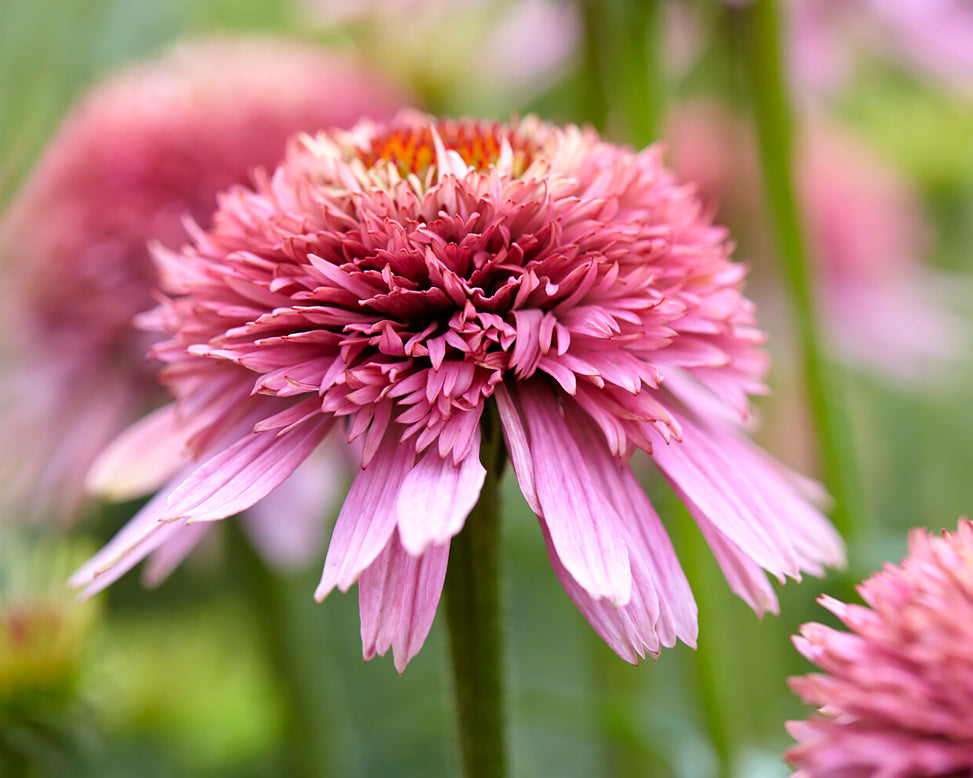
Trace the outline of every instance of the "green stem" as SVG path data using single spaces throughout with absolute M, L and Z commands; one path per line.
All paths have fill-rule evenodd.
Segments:
M 508 774 L 504 711 L 505 687 L 503 675 L 504 659 L 501 618 L 501 595 L 499 575 L 500 530 L 498 482 L 506 459 L 497 411 L 490 405 L 481 426 L 483 436 L 480 457 L 488 472 L 478 502 L 468 517 L 462 531 L 452 540 L 445 590 L 460 747 L 465 778 L 502 778 Z
M 726 666 L 734 664 L 726 658 L 732 656 L 734 643 L 728 639 L 721 642 L 716 636 L 733 636 L 734 626 L 726 613 L 728 592 L 725 579 L 716 567 L 711 551 L 684 505 L 671 491 L 667 490 L 656 498 L 661 512 L 670 520 L 676 536 L 683 568 L 692 586 L 699 613 L 699 644 L 696 652 L 687 657 L 695 685 L 703 727 L 717 763 L 715 775 L 721 778 L 729 778 L 735 755 L 735 717 L 739 703 L 734 676 L 726 672 Z
M 665 87 L 662 57 L 662 15 L 663 3 L 659 0 L 583 0 L 581 7 L 584 20 L 586 118 L 599 130 L 641 148 L 659 136 Z
M 744 28 L 739 48 L 750 87 L 754 120 L 757 131 L 765 196 L 774 225 L 785 280 L 791 300 L 800 346 L 805 384 L 817 440 L 821 473 L 835 501 L 832 518 L 837 529 L 848 539 L 854 528 L 853 517 L 861 515 L 860 504 L 853 490 L 855 467 L 846 436 L 845 412 L 823 353 L 814 301 L 813 277 L 806 248 L 793 179 L 793 130 L 780 52 L 778 15 L 775 0 L 757 0 L 740 13 Z
M 342 753 L 336 746 L 337 722 L 330 719 L 327 690 L 322 683 L 320 645 L 315 645 L 316 636 L 307 626 L 307 621 L 301 611 L 308 601 L 306 581 L 300 579 L 298 588 L 293 581 L 269 569 L 239 525 L 239 520 L 231 520 L 227 533 L 234 570 L 246 587 L 246 598 L 257 626 L 259 640 L 285 705 L 284 717 L 284 756 L 287 774 L 300 778 L 324 778 L 329 775 L 347 775 Z

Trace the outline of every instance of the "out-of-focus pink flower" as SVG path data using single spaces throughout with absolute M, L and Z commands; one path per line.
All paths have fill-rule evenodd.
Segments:
M 804 778 L 959 778 L 973 774 L 973 523 L 961 518 L 957 532 L 936 537 L 918 529 L 909 534 L 909 554 L 900 567 L 889 564 L 857 588 L 866 605 L 848 605 L 826 596 L 819 601 L 848 627 L 850 633 L 815 623 L 805 624 L 795 642 L 800 652 L 824 672 L 790 679 L 790 685 L 805 702 L 820 707 L 819 715 L 788 723 L 788 732 L 800 742 L 785 755 Z
M 15 333 L 3 346 L 9 352 L 4 388 L 2 471 L 16 479 L 4 489 L 25 511 L 71 517 L 81 504 L 83 478 L 97 453 L 132 420 L 165 397 L 145 356 L 152 339 L 132 326 L 132 316 L 154 305 L 155 270 L 146 245 L 151 240 L 174 248 L 187 240 L 186 218 L 207 228 L 221 188 L 248 180 L 252 167 L 275 165 L 283 155 L 286 138 L 297 131 L 351 125 L 363 115 L 391 116 L 402 104 L 403 96 L 361 66 L 294 41 L 263 39 L 218 39 L 178 45 L 160 60 L 134 66 L 94 88 L 65 121 L 0 225 L 5 333 Z
M 929 380 L 931 373 L 961 352 L 962 319 L 949 311 L 948 280 L 920 262 L 929 249 L 929 235 L 921 205 L 907 183 L 860 141 L 832 126 L 817 122 L 805 125 L 797 142 L 795 178 L 816 271 L 821 320 L 833 348 L 854 364 L 865 365 L 907 387 Z M 667 136 L 675 168 L 685 179 L 696 181 L 703 199 L 729 222 L 742 226 L 764 224 L 759 168 L 753 136 L 748 126 L 715 103 L 697 102 L 678 107 L 671 116 Z M 769 254 L 770 239 L 763 231 L 749 235 L 756 254 Z
M 581 24 L 576 3 L 569 0 L 303 0 L 309 23 L 329 26 L 348 25 L 366 56 L 403 75 L 413 86 L 440 101 L 468 106 L 472 97 L 481 102 L 501 93 L 503 107 L 508 111 L 511 97 L 524 101 L 540 92 L 563 72 L 577 48 L 581 34 Z M 406 27 L 410 35 L 401 34 Z
M 117 464 L 102 471 L 104 483 L 125 477 L 146 451 L 182 446 L 213 454 L 193 472 L 170 480 L 169 497 L 151 503 L 72 580 L 89 594 L 107 585 L 164 542 L 247 508 L 267 496 L 331 434 L 359 444 L 362 464 L 337 519 L 317 596 L 358 583 L 365 658 L 392 648 L 400 671 L 421 646 L 431 625 L 445 577 L 449 545 L 478 499 L 485 475 L 479 456 L 483 410 L 494 404 L 522 494 L 538 516 L 554 570 L 570 596 L 606 642 L 629 662 L 696 635 L 696 607 L 665 530 L 627 463 L 637 449 L 647 453 L 690 509 L 734 589 L 760 612 L 777 606 L 764 570 L 781 579 L 842 561 L 841 540 L 802 493 L 813 488 L 754 447 L 737 429 L 767 366 L 750 304 L 739 291 L 744 269 L 732 262 L 725 232 L 702 214 L 698 200 L 662 166 L 659 148 L 634 154 L 575 127 L 557 128 L 529 118 L 512 126 L 404 115 L 390 126 L 372 123 L 296 141 L 278 170 L 223 195 L 213 228 L 180 253 L 156 251 L 169 295 L 144 321 L 170 337 L 153 349 L 177 401 L 132 428 L 106 457 Z M 157 471 L 160 483 L 181 466 Z
M 895 60 L 919 73 L 933 78 L 946 85 L 968 91 L 973 77 L 973 9 L 967 0 L 848 0 L 842 3 L 831 0 L 794 0 L 787 4 L 789 49 L 794 78 L 798 88 L 819 91 L 833 91 L 847 81 L 857 56 L 863 53 L 879 54 Z

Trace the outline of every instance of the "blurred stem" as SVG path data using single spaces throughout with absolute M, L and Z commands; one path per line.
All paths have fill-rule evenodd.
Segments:
M 827 487 L 835 500 L 832 519 L 839 532 L 849 540 L 854 529 L 853 517 L 863 515 L 853 489 L 855 467 L 848 443 L 844 409 L 832 374 L 823 355 L 814 300 L 813 276 L 805 243 L 792 173 L 793 145 L 792 121 L 785 84 L 779 38 L 779 21 L 775 0 L 756 0 L 739 13 L 743 24 L 740 52 L 750 87 L 754 120 L 757 131 L 765 196 L 773 221 L 785 279 L 793 309 L 801 351 L 805 384 L 817 440 L 819 465 Z
M 584 23 L 584 89 L 586 98 L 585 117 L 600 131 L 641 147 L 658 138 L 664 100 L 665 84 L 662 59 L 662 0 L 582 0 L 581 5 Z
M 504 663 L 501 614 L 501 590 L 499 576 L 500 525 L 499 510 L 499 483 L 505 455 L 499 419 L 495 408 L 490 403 L 481 423 L 482 437 L 480 456 L 487 473 L 478 503 L 467 518 L 463 529 L 451 542 L 449 565 L 445 583 L 447 614 L 461 755 L 464 778 L 502 778 L 509 773 L 506 741 Z
M 227 521 L 229 555 L 246 587 L 245 598 L 251 609 L 258 637 L 285 704 L 284 733 L 287 774 L 302 778 L 322 778 L 326 776 L 347 774 L 334 741 L 335 727 L 329 716 L 330 706 L 317 681 L 320 677 L 321 651 L 314 644 L 314 634 L 299 615 L 301 601 L 309 597 L 303 580 L 298 592 L 289 579 L 270 570 L 244 532 L 238 518 Z
M 664 514 L 671 519 L 670 526 L 674 527 L 684 571 L 692 586 L 699 614 L 699 646 L 690 660 L 694 673 L 704 729 L 717 761 L 717 774 L 720 778 L 730 778 L 734 755 L 733 748 L 732 725 L 739 703 L 732 687 L 732 678 L 727 677 L 726 668 L 733 666 L 731 654 L 733 626 L 725 614 L 726 581 L 718 571 L 714 572 L 715 564 L 708 546 L 685 507 L 671 491 L 667 490 L 657 498 Z M 724 641 L 719 647 L 710 644 L 710 638 Z

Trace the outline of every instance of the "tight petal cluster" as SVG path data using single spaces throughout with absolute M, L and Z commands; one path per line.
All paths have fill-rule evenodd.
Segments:
M 4 371 L 0 434 L 18 447 L 6 447 L 0 466 L 5 493 L 17 495 L 20 509 L 68 518 L 79 509 L 85 472 L 99 451 L 138 416 L 166 399 L 144 355 L 153 338 L 131 326 L 133 316 L 152 307 L 157 275 L 146 244 L 153 240 L 176 248 L 187 240 L 186 219 L 208 227 L 219 190 L 248 180 L 253 166 L 275 166 L 283 156 L 286 139 L 297 131 L 354 124 L 363 114 L 389 118 L 402 104 L 401 96 L 360 66 L 291 40 L 226 38 L 184 43 L 157 60 L 133 66 L 95 87 L 68 116 L 0 223 L 0 257 L 4 263 L 0 304 L 8 337 L 2 346 L 9 360 Z
M 842 621 L 850 633 L 815 623 L 805 624 L 795 642 L 800 652 L 824 672 L 793 678 L 790 684 L 805 702 L 821 707 L 819 713 L 805 721 L 788 723 L 788 732 L 800 742 L 786 754 L 802 778 L 959 778 L 973 774 L 973 523 L 962 518 L 956 533 L 943 532 L 940 538 L 915 529 L 909 537 L 909 554 L 900 567 L 889 564 L 857 589 L 867 605 L 847 605 L 826 596 L 819 601 Z
M 693 193 L 663 168 L 658 147 L 634 154 L 575 127 L 557 128 L 531 118 L 509 125 L 402 115 L 390 126 L 364 121 L 353 129 L 297 138 L 277 171 L 223 194 L 212 227 L 179 253 L 156 251 L 167 297 L 144 321 L 169 336 L 152 351 L 177 401 L 135 427 L 106 456 L 103 481 L 126 477 L 127 464 L 173 442 L 212 455 L 137 518 L 73 579 L 91 593 L 115 579 L 165 539 L 238 512 L 263 499 L 330 435 L 348 439 L 360 453 L 361 466 L 336 521 L 317 597 L 359 583 L 365 658 L 392 648 L 400 670 L 420 647 L 433 619 L 445 575 L 449 545 L 478 499 L 485 473 L 479 457 L 483 410 L 494 403 L 521 493 L 537 515 L 555 572 L 573 600 L 607 643 L 629 662 L 696 635 L 696 606 L 663 525 L 629 467 L 633 454 L 648 455 L 690 509 L 734 589 L 760 612 L 777 606 L 764 570 L 781 579 L 842 561 L 841 543 L 831 527 L 801 493 L 812 488 L 755 448 L 736 428 L 766 368 L 751 305 L 739 292 L 744 269 L 731 261 L 725 231 L 710 224 Z

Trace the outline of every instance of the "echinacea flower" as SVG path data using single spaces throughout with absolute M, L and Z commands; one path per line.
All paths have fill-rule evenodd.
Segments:
M 804 216 L 822 326 L 832 349 L 850 364 L 864 366 L 906 388 L 914 388 L 929 380 L 962 353 L 963 319 L 951 310 L 950 278 L 922 263 L 930 247 L 930 231 L 920 200 L 907 181 L 861 140 L 824 121 L 808 121 L 798 135 L 795 154 L 795 184 Z M 700 100 L 682 104 L 671 113 L 667 136 L 675 170 L 698 186 L 701 197 L 727 221 L 741 226 L 763 224 L 759 165 L 753 135 L 749 127 L 718 103 Z M 758 229 L 748 236 L 758 258 L 769 254 L 769 236 Z
M 404 103 L 401 95 L 361 65 L 290 40 L 225 38 L 180 44 L 160 59 L 133 66 L 95 87 L 68 116 L 0 224 L 5 333 L 16 333 L 2 345 L 7 354 L 0 425 L 5 443 L 2 461 L 5 497 L 16 501 L 18 511 L 72 518 L 81 506 L 84 476 L 98 452 L 127 425 L 166 398 L 144 356 L 152 338 L 132 327 L 132 316 L 154 306 L 155 270 L 146 245 L 152 240 L 175 248 L 187 240 L 186 218 L 208 227 L 218 191 L 234 183 L 247 181 L 252 167 L 275 165 L 283 156 L 286 139 L 296 131 L 351 125 L 365 114 L 387 119 Z
M 520 490 L 539 519 L 553 567 L 569 595 L 609 646 L 629 661 L 696 636 L 695 603 L 665 530 L 628 463 L 637 450 L 648 454 L 691 511 L 735 591 L 760 612 L 777 606 L 764 570 L 781 579 L 842 561 L 841 540 L 801 492 L 814 488 L 755 448 L 736 428 L 766 368 L 751 304 L 739 292 L 745 268 L 732 262 L 725 231 L 710 224 L 694 195 L 663 167 L 658 147 L 635 154 L 576 127 L 556 128 L 529 117 L 512 125 L 403 115 L 389 126 L 365 121 L 351 130 L 296 138 L 277 171 L 223 194 L 211 231 L 198 231 L 183 252 L 156 251 L 168 295 L 143 322 L 170 336 L 152 350 L 177 401 L 132 428 L 106 456 L 118 467 L 101 472 L 104 482 L 123 477 L 147 452 L 184 444 L 214 453 L 186 477 L 177 478 L 72 579 L 89 594 L 106 586 L 164 541 L 243 510 L 271 493 L 328 436 L 355 441 L 362 461 L 334 527 L 317 598 L 358 583 L 365 658 L 392 648 L 400 671 L 418 650 L 430 628 L 443 585 L 450 542 L 477 501 L 486 474 L 479 457 L 483 411 L 494 404 Z
M 785 755 L 802 778 L 959 778 L 973 774 L 973 522 L 961 519 L 956 533 L 943 532 L 941 538 L 916 528 L 909 536 L 909 553 L 900 567 L 890 564 L 857 587 L 866 605 L 846 604 L 825 595 L 818 601 L 839 618 L 850 632 L 814 623 L 805 624 L 794 641 L 800 652 L 824 672 L 792 678 L 790 684 L 806 703 L 821 707 L 819 713 L 802 722 L 788 722 L 788 732 L 800 742 Z

